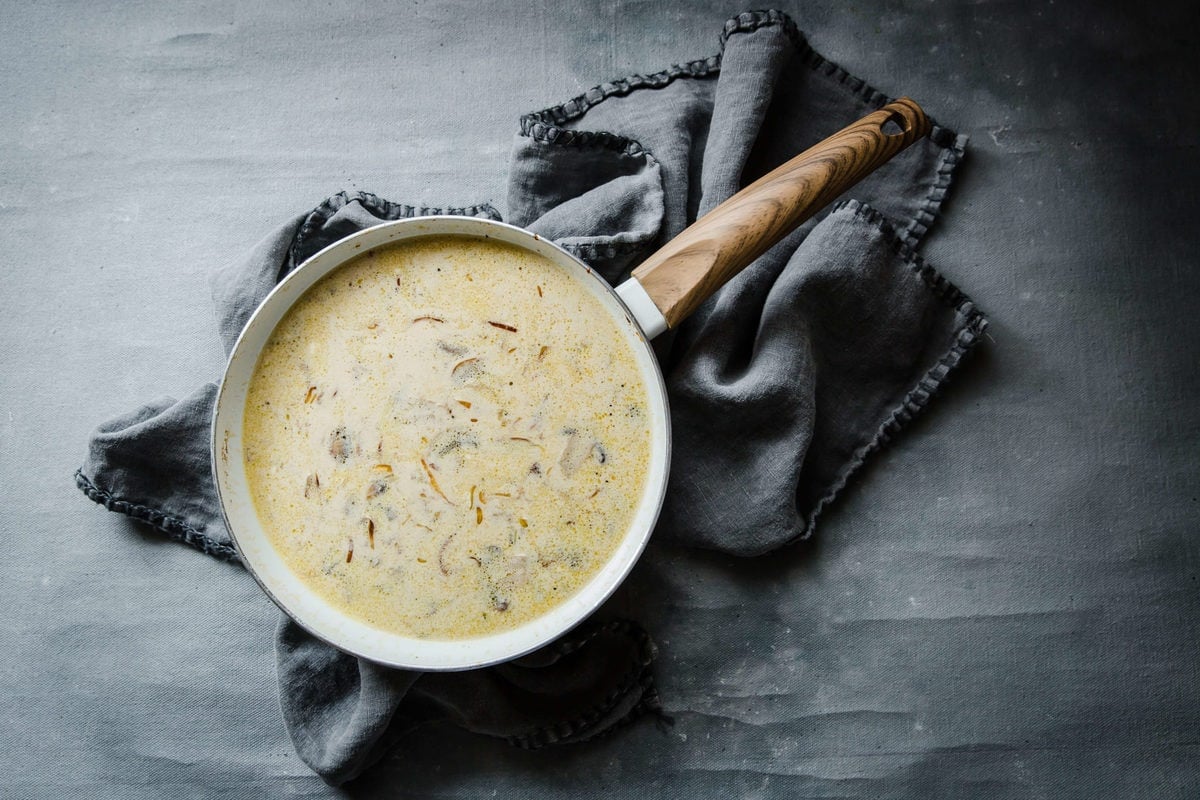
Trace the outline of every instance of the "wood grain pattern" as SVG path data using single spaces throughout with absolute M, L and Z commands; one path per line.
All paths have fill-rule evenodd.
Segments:
M 931 125 L 921 108 L 911 99 L 902 98 L 888 104 L 815 145 L 738 192 L 682 232 L 633 271 L 633 276 L 640 282 L 673 329 L 717 289 L 807 219 L 902 150 L 929 133 Z M 895 122 L 895 133 L 884 132 L 884 125 Z

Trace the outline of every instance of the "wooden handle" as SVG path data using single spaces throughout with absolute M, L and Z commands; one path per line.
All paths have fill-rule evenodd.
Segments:
M 921 108 L 911 99 L 901 97 L 866 116 L 804 152 L 738 192 L 691 225 L 633 271 L 633 275 L 663 315 L 669 328 L 675 327 L 727 281 L 831 201 L 915 141 L 929 134 L 930 123 Z

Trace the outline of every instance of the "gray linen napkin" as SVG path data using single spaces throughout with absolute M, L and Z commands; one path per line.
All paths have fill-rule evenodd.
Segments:
M 852 191 L 852 196 L 775 247 L 731 282 L 674 333 L 655 342 L 670 394 L 675 438 L 669 496 L 654 537 L 741 555 L 760 554 L 811 534 L 818 516 L 868 456 L 897 435 L 979 338 L 987 323 L 969 300 L 913 252 L 935 217 L 963 151 L 964 139 L 937 125 L 933 133 Z M 510 174 L 509 220 L 555 240 L 616 284 L 645 255 L 746 183 L 888 99 L 815 53 L 785 14 L 753 11 L 726 22 L 719 55 L 601 85 L 566 104 L 522 117 Z M 528 748 L 593 739 L 659 706 L 652 679 L 654 644 L 636 623 L 596 617 L 555 644 L 510 664 L 465 673 L 423 674 L 393 670 L 350 657 L 309 636 L 284 616 L 276 636 L 280 699 L 285 722 L 301 759 L 332 784 L 355 778 L 409 728 L 438 718 Z M 217 386 L 209 382 L 181 401 L 166 397 L 97 428 L 75 481 L 90 498 L 219 558 L 236 559 L 211 482 L 207 432 Z M 381 221 L 425 214 L 499 215 L 489 205 L 433 210 L 396 204 L 366 193 L 341 193 L 281 225 L 246 257 L 215 273 L 212 289 L 227 350 L 259 301 L 284 274 L 332 241 Z

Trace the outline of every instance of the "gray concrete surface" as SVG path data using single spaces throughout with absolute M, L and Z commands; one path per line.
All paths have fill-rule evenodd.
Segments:
M 435 725 L 404 738 L 396 755 L 344 791 L 327 788 L 294 757 L 275 703 L 271 634 L 275 610 L 243 572 L 161 539 L 87 501 L 71 483 L 92 426 L 159 394 L 182 395 L 222 366 L 205 278 L 284 218 L 348 187 L 418 204 L 503 203 L 507 156 L 518 114 L 562 101 L 601 81 L 710 54 L 723 21 L 744 7 L 728 2 L 584 3 L 9 3 L 0 27 L 0 242 L 5 280 L 0 296 L 0 537 L 6 547 L 0 630 L 0 794 L 16 797 L 561 797 L 1195 797 L 1200 790 L 1200 465 L 1200 338 L 1193 320 L 1200 295 L 1196 12 L 1168 5 L 886 1 L 783 3 L 820 52 L 889 93 L 915 96 L 937 119 L 971 136 L 967 164 L 924 254 L 989 313 L 992 340 L 930 412 L 852 486 L 812 543 L 750 563 L 660 547 L 631 579 L 632 603 L 649 583 L 672 586 L 676 602 L 638 609 L 661 645 L 660 684 L 673 728 L 640 723 L 600 743 L 532 754 Z

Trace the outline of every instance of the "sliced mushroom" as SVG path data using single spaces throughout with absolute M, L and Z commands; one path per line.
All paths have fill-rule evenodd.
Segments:
M 332 457 L 339 463 L 345 463 L 354 449 L 352 439 L 344 426 L 340 426 L 333 431 L 330 436 L 330 441 L 328 449 Z
M 568 477 L 572 477 L 592 453 L 596 442 L 573 428 L 564 428 L 563 433 L 566 437 L 564 445 L 558 459 L 558 463 L 564 474 Z

